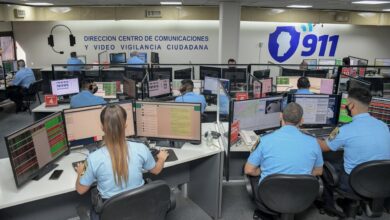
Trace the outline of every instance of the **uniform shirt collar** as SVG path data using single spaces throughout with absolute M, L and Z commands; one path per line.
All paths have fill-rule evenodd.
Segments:
M 193 95 L 195 93 L 193 92 L 187 92 L 183 95 L 185 96 L 186 95 Z
M 299 130 L 296 126 L 290 125 L 285 125 L 283 126 L 282 126 L 280 130 L 284 132 L 290 132 L 299 131 Z
M 305 88 L 301 89 L 296 90 L 300 92 L 305 92 L 310 93 L 310 90 L 308 89 Z
M 352 119 L 355 120 L 361 118 L 369 117 L 371 115 L 368 113 L 360 113 L 360 114 L 353 116 Z

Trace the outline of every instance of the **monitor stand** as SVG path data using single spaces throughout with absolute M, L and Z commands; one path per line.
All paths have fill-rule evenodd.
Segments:
M 37 181 L 48 173 L 55 169 L 58 165 L 59 164 L 57 164 L 51 163 L 53 164 L 48 164 L 48 165 L 41 169 L 37 176 L 36 176 L 32 179 Z
M 156 144 L 156 146 L 162 147 L 179 148 L 179 149 L 182 148 L 185 143 L 185 141 L 157 141 Z

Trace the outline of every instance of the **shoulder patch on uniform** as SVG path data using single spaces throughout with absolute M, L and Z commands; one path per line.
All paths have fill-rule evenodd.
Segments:
M 259 147 L 261 141 L 261 137 L 259 135 L 259 137 L 254 145 L 251 147 L 250 152 L 251 152 L 255 151 L 257 147 Z
M 330 141 L 334 140 L 339 133 L 340 130 L 339 127 L 336 127 L 330 134 L 328 140 L 330 140 Z

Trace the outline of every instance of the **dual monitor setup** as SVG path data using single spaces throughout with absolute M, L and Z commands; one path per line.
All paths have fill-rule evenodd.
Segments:
M 19 187 L 34 178 L 38 179 L 56 167 L 55 163 L 57 159 L 69 153 L 71 148 L 79 146 L 97 145 L 100 141 L 104 140 L 104 134 L 101 128 L 100 119 L 100 114 L 105 105 L 92 106 L 65 110 L 53 114 L 5 137 L 5 140 L 16 184 Z M 197 103 L 180 103 L 146 102 L 138 101 L 136 102 L 127 102 L 119 103 L 125 110 L 127 114 L 126 128 L 125 132 L 127 137 L 142 137 L 154 140 L 183 141 L 188 141 L 192 143 L 201 143 L 201 105 Z

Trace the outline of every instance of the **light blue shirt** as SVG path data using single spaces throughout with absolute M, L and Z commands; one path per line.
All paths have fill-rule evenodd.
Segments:
M 36 80 L 33 71 L 29 68 L 21 68 L 15 75 L 15 77 L 12 82 L 12 85 L 19 86 L 21 86 L 25 88 L 29 88 L 30 84 L 34 83 Z
M 71 108 L 75 108 L 89 106 L 97 105 L 102 104 L 106 104 L 106 101 L 102 98 L 94 95 L 89 91 L 85 90 L 83 91 L 82 91 L 78 94 L 71 97 L 70 106 Z
M 332 140 L 328 139 L 327 144 L 332 151 L 335 151 L 344 148 L 344 168 L 346 173 L 350 174 L 355 167 L 362 163 L 374 160 L 390 160 L 390 134 L 388 126 L 381 121 L 371 116 L 367 113 L 363 113 L 352 117 L 352 122 L 351 122 L 340 127 L 339 132 Z
M 77 58 L 72 57 L 67 60 L 67 64 L 84 64 L 81 60 Z M 82 68 L 82 66 L 67 66 L 67 70 L 70 71 L 80 71 Z
M 128 172 L 128 178 L 127 182 L 122 183 L 122 186 L 116 184 L 113 172 L 110 154 L 107 148 L 103 147 L 90 154 L 87 159 L 87 167 L 85 173 L 80 179 L 80 184 L 87 186 L 91 186 L 95 182 L 97 182 L 97 188 L 103 198 L 107 199 L 115 195 L 125 191 L 140 187 L 140 186 L 144 185 L 143 174 L 143 169 L 148 171 L 154 168 L 156 164 L 152 155 L 144 144 L 133 142 L 127 142 L 129 155 Z
M 175 102 L 179 102 L 196 103 L 201 103 L 201 112 L 203 113 L 205 109 L 207 104 L 204 96 L 202 95 L 195 94 L 194 92 L 188 92 L 184 94 L 184 95 L 176 97 Z
M 273 174 L 306 174 L 311 175 L 314 168 L 323 167 L 323 159 L 320 147 L 316 139 L 308 135 L 302 133 L 296 126 L 286 125 L 270 134 L 263 136 L 255 151 L 251 153 L 248 159 L 248 163 L 254 166 L 261 168 L 261 177 L 259 183 L 267 176 Z
M 310 89 L 299 89 L 294 93 L 297 94 L 315 94 L 309 90 Z
M 138 57 L 136 56 L 131 57 L 129 60 L 128 58 L 127 64 L 144 64 L 144 61 Z M 130 66 L 133 67 L 143 67 L 141 66 Z

